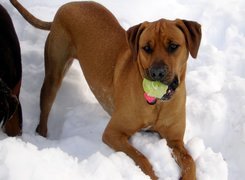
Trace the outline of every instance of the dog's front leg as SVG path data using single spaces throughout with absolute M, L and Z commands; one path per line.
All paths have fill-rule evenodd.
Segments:
M 188 153 L 184 146 L 184 145 L 183 141 L 177 140 L 168 140 L 168 146 L 172 148 L 173 150 L 173 154 L 182 171 L 182 176 L 181 180 L 195 180 L 196 178 L 196 169 L 195 164 L 192 158 Z
M 120 126 L 117 122 L 119 121 L 114 122 L 112 119 L 107 126 L 104 132 L 103 137 L 103 141 L 112 148 L 116 151 L 121 151 L 125 153 L 133 159 L 137 165 L 141 168 L 144 173 L 150 176 L 152 180 L 156 180 L 158 179 L 154 173 L 154 172 L 151 165 L 145 156 L 130 144 L 128 140 L 132 134 L 128 132 L 125 131 L 122 124 L 120 122 Z M 131 128 L 130 132 L 132 130 Z

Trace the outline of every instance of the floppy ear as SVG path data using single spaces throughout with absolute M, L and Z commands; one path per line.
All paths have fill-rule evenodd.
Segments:
M 131 48 L 133 60 L 136 60 L 137 58 L 138 51 L 139 45 L 139 39 L 141 34 L 144 30 L 146 26 L 148 23 L 149 22 L 145 22 L 131 27 L 127 30 L 127 37 L 130 48 Z
M 12 117 L 17 110 L 18 108 L 19 102 L 18 98 L 14 95 L 11 95 L 11 98 L 10 96 L 8 100 L 9 102 L 9 106 L 8 117 L 9 119 L 12 118 Z
M 0 124 L 2 120 L 3 121 L 2 126 L 4 126 L 5 122 L 13 116 L 13 115 L 16 111 L 19 103 L 18 98 L 14 95 L 12 95 L 11 91 L 5 82 L 4 83 L 0 77 Z
M 201 32 L 201 25 L 196 22 L 193 21 L 181 20 L 178 19 L 177 21 L 177 25 L 183 32 L 187 41 L 187 46 L 189 50 L 192 57 L 195 58 L 197 57 L 197 55 L 199 48 L 201 40 L 202 33 Z

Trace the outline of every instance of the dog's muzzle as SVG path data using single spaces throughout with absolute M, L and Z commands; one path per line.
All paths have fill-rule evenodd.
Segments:
M 163 63 L 157 63 L 159 64 L 155 64 L 150 67 L 147 71 L 147 75 L 151 80 L 155 81 L 164 82 L 164 81 L 166 78 L 168 74 L 168 69 L 167 65 L 161 64 Z
M 152 81 L 158 81 L 166 85 L 168 85 L 168 88 L 166 92 L 162 97 L 163 98 L 159 99 L 163 101 L 170 100 L 173 95 L 174 95 L 175 91 L 179 85 L 179 80 L 176 74 L 172 80 L 171 75 L 171 74 L 169 71 L 169 70 L 168 66 L 163 64 L 164 63 L 159 63 L 153 65 L 145 71 L 146 78 Z M 156 102 L 156 100 L 152 102 L 154 103 L 149 103 L 151 104 L 155 104 Z

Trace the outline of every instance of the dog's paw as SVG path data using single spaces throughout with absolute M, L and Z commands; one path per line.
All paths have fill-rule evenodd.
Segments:
M 39 124 L 36 129 L 36 133 L 40 135 L 41 136 L 45 137 L 46 139 L 47 135 L 47 128 L 43 129 L 45 128 L 41 128 L 41 127 Z

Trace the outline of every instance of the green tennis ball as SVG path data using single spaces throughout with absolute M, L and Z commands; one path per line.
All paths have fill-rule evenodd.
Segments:
M 155 97 L 160 99 L 166 92 L 168 88 L 168 86 L 158 81 L 151 81 L 149 80 L 144 78 L 143 81 L 143 88 L 146 93 L 150 96 Z

